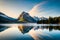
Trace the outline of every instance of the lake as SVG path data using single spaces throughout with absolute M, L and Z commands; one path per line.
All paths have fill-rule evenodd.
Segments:
M 25 24 L 21 23 L 23 24 L 0 24 L 0 40 L 60 40 L 60 24 L 43 24 L 29 23 L 23 23 Z

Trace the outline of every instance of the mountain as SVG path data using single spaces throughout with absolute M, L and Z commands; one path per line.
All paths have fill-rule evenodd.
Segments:
M 17 22 L 17 19 L 12 18 L 8 16 L 1 12 L 0 13 L 0 23 L 13 23 Z
M 42 17 L 39 18 L 42 20 L 48 20 L 48 18 Z
M 33 23 L 37 23 L 37 22 L 34 18 L 29 15 L 29 13 L 23 12 L 22 13 L 17 19 L 12 18 L 8 16 L 1 12 L 0 13 L 0 23 L 28 23 L 26 22 Z
M 29 13 L 23 12 L 22 13 L 18 18 L 19 21 L 29 22 L 32 23 L 36 23 L 37 22 L 34 18 L 29 15 Z
M 33 18 L 37 21 L 44 20 L 48 20 L 48 18 L 42 17 L 38 17 L 34 16 Z
M 33 18 L 37 21 L 39 21 L 39 18 L 35 16 Z

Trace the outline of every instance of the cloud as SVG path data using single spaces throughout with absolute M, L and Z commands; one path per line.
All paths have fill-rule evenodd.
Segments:
M 42 5 L 43 5 L 48 1 L 44 1 L 42 2 L 41 2 L 34 6 L 29 12 L 31 16 L 34 16 L 38 14 L 36 13 L 39 13 L 43 10 Z M 38 11 L 38 9 L 39 9 L 39 10 Z

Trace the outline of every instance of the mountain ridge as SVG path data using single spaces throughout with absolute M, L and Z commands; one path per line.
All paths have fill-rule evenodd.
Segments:
M 35 23 L 36 23 L 36 20 L 32 17 L 28 14 L 30 13 L 23 12 L 22 13 L 18 18 L 18 21 L 20 19 L 21 21 L 21 17 L 24 21 L 29 22 L 31 22 L 32 24 L 32 22 Z
M 36 23 L 36 20 L 32 17 L 28 14 L 30 13 L 22 12 L 21 15 L 16 19 L 15 19 L 4 14 L 5 13 L 0 12 L 0 23 L 25 23 L 23 22 L 28 23 Z

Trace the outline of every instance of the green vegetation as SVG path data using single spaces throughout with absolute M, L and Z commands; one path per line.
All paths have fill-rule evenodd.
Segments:
M 22 22 L 28 22 L 22 17 L 20 17 L 19 21 Z
M 24 21 L 23 17 L 22 19 L 21 17 L 19 21 Z

